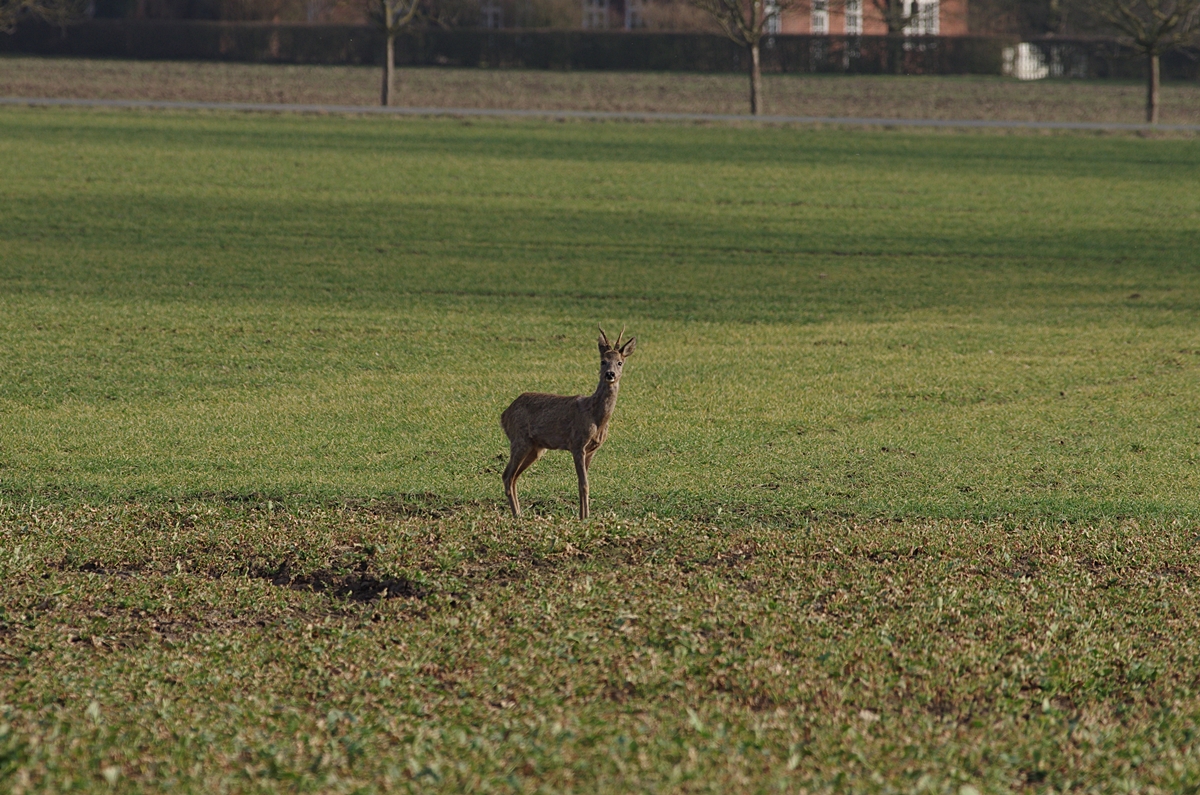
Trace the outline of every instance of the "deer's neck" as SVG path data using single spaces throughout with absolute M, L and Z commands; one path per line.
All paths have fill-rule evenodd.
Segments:
M 592 417 L 598 426 L 606 425 L 614 410 L 617 398 L 619 383 L 607 383 L 602 379 L 590 400 Z

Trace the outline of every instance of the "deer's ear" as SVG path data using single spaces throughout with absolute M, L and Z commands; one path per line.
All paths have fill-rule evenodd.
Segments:
M 619 350 L 619 351 L 623 357 L 627 357 L 632 354 L 636 346 L 636 337 L 629 339 Z
M 601 336 L 598 340 L 598 345 L 599 351 L 602 355 L 608 352 L 612 349 L 610 344 L 604 336 Z

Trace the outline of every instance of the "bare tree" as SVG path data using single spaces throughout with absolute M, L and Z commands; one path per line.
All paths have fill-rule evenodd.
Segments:
M 807 0 L 686 0 L 690 5 L 707 13 L 730 39 L 747 51 L 749 63 L 750 91 L 750 113 L 756 116 L 762 112 L 762 86 L 760 56 L 761 40 L 768 34 L 768 23 Z
M 422 0 L 368 0 L 369 15 L 381 27 L 386 39 L 386 50 L 381 93 L 381 106 L 393 106 L 395 99 L 395 38 L 400 32 L 414 23 L 420 10 Z
M 1152 125 L 1159 122 L 1160 89 L 1160 56 L 1165 52 L 1193 40 L 1200 25 L 1200 0 L 1083 0 L 1084 9 L 1099 25 L 1117 33 L 1128 40 L 1147 59 L 1147 76 L 1146 121 Z
M 888 41 L 887 46 L 888 70 L 896 75 L 903 72 L 904 57 L 903 38 L 911 26 L 920 15 L 920 8 L 916 0 L 872 0 L 872 4 L 879 13 L 887 28 Z
M 388 106 L 395 105 L 395 38 L 404 30 L 419 25 L 431 25 L 447 29 L 466 24 L 478 24 L 480 8 L 477 0 L 367 0 L 367 14 L 383 32 L 386 39 L 386 50 L 381 93 L 381 105 Z

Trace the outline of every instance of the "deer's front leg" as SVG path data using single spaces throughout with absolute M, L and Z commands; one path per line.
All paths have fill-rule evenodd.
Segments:
M 576 452 L 572 451 L 577 474 L 579 491 L 580 511 L 580 519 L 587 519 L 589 514 L 589 495 L 587 469 L 585 463 L 585 454 L 581 451 Z

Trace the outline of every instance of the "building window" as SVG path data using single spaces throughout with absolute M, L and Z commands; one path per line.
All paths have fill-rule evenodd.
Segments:
M 608 0 L 583 0 L 583 27 L 587 29 L 600 30 L 607 29 L 608 25 Z
M 861 0 L 845 0 L 845 33 L 848 35 L 861 35 L 863 17 Z
M 938 35 L 939 31 L 939 4 L 938 0 L 932 0 L 921 7 L 921 27 L 925 35 Z
M 815 35 L 825 35 L 829 33 L 828 18 L 828 0 L 813 0 L 811 23 L 811 32 Z
M 782 33 L 781 14 L 777 0 L 766 0 L 764 7 L 765 20 L 764 23 L 764 32 L 768 35 L 776 35 Z
M 910 35 L 938 35 L 940 30 L 939 19 L 939 0 L 928 0 L 921 2 L 914 0 L 911 20 L 905 32 Z
M 624 25 L 626 30 L 642 29 L 646 27 L 646 20 L 645 16 L 646 4 L 645 0 L 626 0 L 625 5 L 625 21 Z
M 503 27 L 503 10 L 501 6 L 493 0 L 486 0 L 481 7 L 482 17 L 482 26 L 488 29 L 499 29 Z

